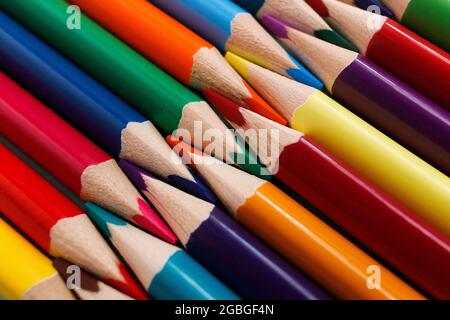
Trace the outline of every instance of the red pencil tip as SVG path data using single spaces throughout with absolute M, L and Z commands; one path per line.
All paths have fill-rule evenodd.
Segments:
M 211 89 L 205 89 L 204 94 L 208 100 L 208 101 L 212 103 L 217 110 L 228 120 L 234 123 L 239 126 L 245 126 L 245 120 L 240 111 L 240 106 Z
M 276 111 L 265 101 L 258 95 L 256 93 L 245 81 L 244 84 L 246 86 L 252 97 L 243 100 L 246 105 L 250 110 L 278 123 L 285 126 L 288 124 L 287 120 L 284 118 Z
M 174 234 L 169 228 L 153 210 L 143 199 L 138 199 L 139 207 L 142 215 L 136 215 L 132 217 L 133 221 L 138 225 L 148 231 L 152 234 L 174 245 L 177 241 L 177 238 Z
M 124 293 L 135 299 L 140 300 L 148 300 L 149 298 L 147 292 L 143 289 L 141 285 L 139 285 L 129 273 L 123 264 L 119 263 L 118 267 L 122 276 L 124 280 L 120 281 L 115 279 L 104 279 L 107 283 Z

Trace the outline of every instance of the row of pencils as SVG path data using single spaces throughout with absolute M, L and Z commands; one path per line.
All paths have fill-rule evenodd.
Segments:
M 450 53 L 450 3 L 445 0 L 149 0 L 0 0 L 0 239 L 0 295 L 7 299 L 179 299 L 183 300 L 288 299 L 326 300 L 331 299 L 450 299 Z M 58 187 L 48 181 L 48 175 L 57 181 Z

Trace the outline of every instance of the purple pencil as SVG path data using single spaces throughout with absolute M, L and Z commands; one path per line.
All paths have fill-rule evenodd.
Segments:
M 334 97 L 341 101 L 349 108 L 389 136 L 427 161 L 445 173 L 450 175 L 450 119 L 450 113 L 417 92 L 384 70 L 357 53 L 331 44 L 301 32 L 290 27 L 270 16 L 266 16 L 262 18 L 264 24 L 286 45 L 324 82 L 326 87 Z
M 188 194 L 161 181 L 129 162 L 122 160 L 120 165 L 127 175 L 152 203 L 178 236 L 188 253 L 217 276 L 241 297 L 247 299 L 305 299 L 310 300 L 331 299 L 326 293 L 310 280 L 285 261 L 220 209 L 212 204 Z

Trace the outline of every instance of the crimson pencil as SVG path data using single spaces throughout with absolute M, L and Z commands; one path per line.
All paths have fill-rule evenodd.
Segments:
M 61 257 L 88 270 L 122 291 L 136 298 L 145 299 L 146 295 L 129 274 L 91 222 L 85 213 L 44 179 L 35 172 L 4 146 L 0 144 L 0 211 L 45 251 L 55 257 Z
M 0 72 L 0 111 L 2 115 L 0 119 L 0 132 L 25 152 L 82 199 L 86 201 L 92 201 L 133 222 L 145 229 L 172 243 L 176 242 L 176 237 L 139 194 L 129 181 L 113 159 L 80 133 L 59 117 L 4 74 Z
M 393 20 L 389 18 L 333 0 L 306 0 L 310 5 L 335 28 L 343 34 L 355 44 L 362 54 L 398 78 L 430 98 L 443 107 L 450 111 L 450 57 L 448 53 L 412 32 Z
M 450 299 L 450 279 L 446 274 L 450 268 L 450 242 L 448 238 L 401 205 L 391 197 L 340 161 L 311 138 L 293 129 L 282 126 L 253 112 L 244 109 L 213 91 L 207 93 L 208 98 L 216 107 L 232 124 L 240 133 L 250 130 L 257 133 L 257 139 L 248 139 L 250 145 L 258 154 L 261 160 L 275 176 L 380 256 L 403 274 L 435 297 L 441 299 Z M 268 149 L 261 149 L 261 145 L 266 145 Z

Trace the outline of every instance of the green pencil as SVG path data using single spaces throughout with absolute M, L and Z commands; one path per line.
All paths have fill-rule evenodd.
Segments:
M 384 0 L 383 1 L 394 13 L 399 22 L 448 52 L 450 52 L 450 0 Z
M 266 171 L 258 164 L 254 155 L 249 153 L 244 144 L 235 137 L 206 102 L 146 59 L 85 15 L 69 9 L 70 4 L 62 0 L 43 1 L 39 0 L 25 0 L 5 1 L 1 0 L 0 9 L 10 15 L 48 43 L 146 116 L 166 135 L 173 134 L 181 136 L 195 146 L 205 150 L 226 161 L 237 162 L 242 169 L 257 175 L 265 175 Z M 215 130 L 209 132 L 214 138 L 208 137 L 204 133 L 211 129 Z

